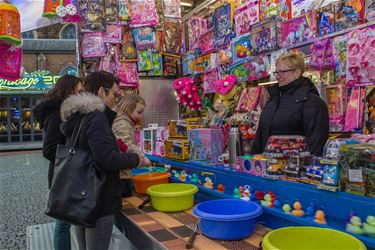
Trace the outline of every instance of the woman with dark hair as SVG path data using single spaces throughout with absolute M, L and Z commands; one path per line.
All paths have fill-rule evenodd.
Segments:
M 73 95 L 64 101 L 61 107 L 62 130 L 67 138 L 67 145 L 70 145 L 73 136 L 73 132 L 78 130 L 79 125 L 83 120 L 81 133 L 79 137 L 78 144 L 80 149 L 90 152 L 97 165 L 106 173 L 105 181 L 98 199 L 99 206 L 96 211 L 97 216 L 94 228 L 87 228 L 80 226 L 76 226 L 76 231 L 79 248 L 80 250 L 93 249 L 98 249 L 103 250 L 108 249 L 116 214 L 121 210 L 121 188 L 119 174 L 119 170 L 134 168 L 138 166 L 140 160 L 137 154 L 131 153 L 120 153 L 118 146 L 117 141 L 112 131 L 112 124 L 116 116 L 116 112 L 112 111 L 111 109 L 120 96 L 119 90 L 118 81 L 112 74 L 104 71 L 101 71 L 92 73 L 85 78 L 84 86 L 86 93 L 82 94 Z
M 61 119 L 60 118 L 60 111 L 61 103 L 70 95 L 80 92 L 83 88 L 81 80 L 75 76 L 65 75 L 59 78 L 54 88 L 47 94 L 46 98 L 33 109 L 33 112 L 36 119 L 41 125 L 44 131 L 45 135 L 43 143 L 43 155 L 50 163 L 48 173 L 48 187 L 50 187 L 52 181 L 55 158 L 56 150 L 58 144 L 65 144 L 66 137 L 60 132 Z M 70 242 L 70 224 L 57 220 L 55 225 L 54 236 L 54 250 L 62 250 L 71 249 Z

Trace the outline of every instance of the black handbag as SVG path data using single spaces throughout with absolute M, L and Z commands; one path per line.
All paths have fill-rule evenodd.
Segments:
M 99 199 L 106 176 L 104 171 L 102 171 L 93 159 L 92 154 L 88 151 L 82 150 L 77 147 L 85 118 L 84 116 L 80 121 L 78 130 L 75 136 L 71 146 L 61 145 L 57 146 L 54 170 L 54 174 L 50 190 L 47 209 L 45 214 L 53 218 L 61 220 L 74 225 L 86 227 L 94 227 L 98 216 L 97 209 L 99 205 Z

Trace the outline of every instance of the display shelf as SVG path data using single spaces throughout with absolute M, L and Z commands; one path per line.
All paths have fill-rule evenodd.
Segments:
M 201 162 L 183 162 L 150 155 L 146 155 L 151 161 L 173 166 L 171 167 L 185 170 L 189 173 L 209 173 L 212 177 L 215 187 L 218 184 L 224 184 L 226 192 L 222 193 L 199 186 L 199 192 L 196 197 L 198 201 L 221 198 L 232 198 L 233 189 L 241 185 L 250 185 L 256 190 L 260 190 L 264 192 L 273 191 L 281 203 L 288 203 L 292 206 L 296 200 L 300 201 L 304 209 L 312 203 L 325 212 L 328 223 L 327 226 L 315 223 L 312 217 L 296 217 L 285 213 L 280 209 L 264 208 L 264 214 L 260 217 L 260 221 L 264 222 L 266 226 L 273 228 L 298 225 L 326 227 L 344 231 L 348 214 L 354 211 L 363 220 L 369 215 L 374 215 L 375 207 L 375 199 L 370 197 L 363 196 L 342 192 L 332 192 L 319 189 L 315 186 L 307 184 L 280 180 L 272 180 L 236 171 L 232 169 L 221 166 L 217 167 L 213 166 L 207 166 Z M 375 248 L 375 239 L 365 236 L 353 235 L 361 240 L 370 248 Z M 180 182 L 178 178 L 172 178 L 173 181 Z

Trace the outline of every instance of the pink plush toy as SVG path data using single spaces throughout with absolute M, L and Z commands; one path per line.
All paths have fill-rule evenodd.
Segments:
M 236 76 L 233 74 L 231 74 L 224 79 L 216 81 L 215 85 L 216 89 L 216 92 L 221 95 L 226 95 L 232 90 L 235 85 L 236 81 Z
M 200 109 L 202 105 L 202 101 L 199 96 L 198 89 L 194 84 L 194 80 L 190 78 L 184 77 L 185 78 L 180 78 L 175 80 L 173 83 L 173 87 L 178 97 L 176 99 L 179 104 L 187 107 L 193 110 L 200 110 Z

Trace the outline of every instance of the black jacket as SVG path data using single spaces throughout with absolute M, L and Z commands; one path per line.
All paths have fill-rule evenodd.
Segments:
M 274 85 L 268 89 L 270 97 L 263 110 L 260 119 L 255 140 L 252 147 L 251 154 L 257 154 L 262 153 L 266 145 L 268 138 L 272 135 L 302 135 L 306 137 L 308 146 L 310 153 L 317 156 L 322 155 L 323 148 L 328 138 L 329 128 L 329 119 L 327 107 L 325 103 L 320 97 L 316 88 L 308 78 L 302 77 L 285 86 L 279 87 Z
M 50 162 L 49 166 L 48 177 L 48 187 L 50 187 L 52 181 L 53 173 L 53 169 L 55 158 L 57 144 L 65 144 L 66 137 L 61 133 L 60 128 L 61 123 L 60 114 L 60 108 L 62 101 L 59 99 L 46 99 L 33 108 L 33 113 L 36 119 L 44 130 L 43 151 L 43 156 Z
M 116 213 L 121 207 L 121 188 L 119 176 L 119 170 L 138 167 L 139 162 L 139 158 L 137 154 L 126 154 L 120 153 L 118 147 L 116 139 L 112 132 L 112 123 L 117 113 L 112 111 L 104 105 L 101 99 L 97 96 L 89 94 L 79 94 L 71 96 L 64 101 L 61 107 L 61 117 L 63 122 L 61 128 L 67 139 L 67 146 L 71 143 L 73 131 L 77 131 L 78 126 L 82 116 L 86 115 L 81 134 L 79 138 L 79 148 L 92 152 L 93 158 L 101 169 L 106 172 L 106 181 L 104 185 L 103 193 L 99 201 L 100 205 L 99 210 L 99 217 Z

